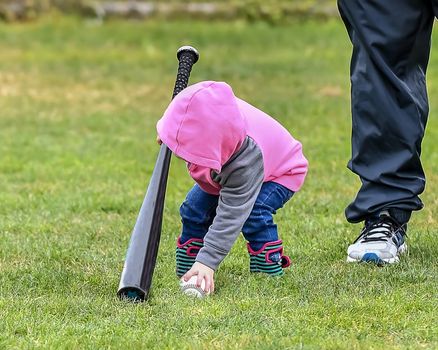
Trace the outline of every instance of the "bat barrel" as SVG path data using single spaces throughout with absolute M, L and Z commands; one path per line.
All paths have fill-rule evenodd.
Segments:
M 153 272 L 155 267 L 160 238 L 168 173 L 170 165 L 171 151 L 163 144 L 160 149 L 147 191 L 138 215 L 131 237 L 125 260 L 118 291 L 119 298 L 128 299 L 132 301 L 137 302 L 147 299 L 152 280 Z

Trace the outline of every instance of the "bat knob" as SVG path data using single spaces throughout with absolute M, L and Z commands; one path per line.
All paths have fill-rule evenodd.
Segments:
M 185 53 L 192 53 L 194 56 L 194 62 L 192 63 L 196 63 L 197 62 L 199 58 L 199 54 L 198 52 L 194 47 L 190 46 L 181 46 L 177 51 L 177 56 L 178 60 L 179 60 L 182 54 Z

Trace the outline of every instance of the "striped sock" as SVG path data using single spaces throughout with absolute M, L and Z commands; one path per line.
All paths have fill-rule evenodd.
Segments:
M 265 243 L 259 250 L 255 251 L 251 248 L 249 242 L 247 246 L 250 258 L 250 272 L 259 272 L 268 274 L 272 276 L 280 276 L 284 274 L 283 268 L 290 266 L 290 258 L 287 256 L 283 256 L 283 248 L 281 239 L 276 241 L 270 242 Z
M 196 259 L 197 254 L 203 246 L 203 240 L 195 238 L 190 239 L 181 245 L 180 236 L 177 241 L 176 254 L 176 273 L 178 277 L 182 277 L 193 265 Z

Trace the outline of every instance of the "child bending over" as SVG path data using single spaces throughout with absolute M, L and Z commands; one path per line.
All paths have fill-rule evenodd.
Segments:
M 187 280 L 196 274 L 198 287 L 205 280 L 205 291 L 214 292 L 214 272 L 228 253 L 241 231 L 245 237 L 250 258 L 250 271 L 282 276 L 284 268 L 290 266 L 290 259 L 283 254 L 282 242 L 278 236 L 277 227 L 273 221 L 273 214 L 287 202 L 302 185 L 307 172 L 308 163 L 302 152 L 302 147 L 281 124 L 265 113 L 235 96 L 230 86 L 224 82 L 205 81 L 193 85 L 185 89 L 174 98 L 157 124 L 158 141 L 166 144 L 175 155 L 186 161 L 189 174 L 196 182 L 181 206 L 182 232 L 177 241 L 176 257 L 177 275 Z

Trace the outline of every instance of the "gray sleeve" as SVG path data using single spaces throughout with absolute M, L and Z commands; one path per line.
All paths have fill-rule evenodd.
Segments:
M 264 177 L 263 159 L 261 151 L 257 145 L 251 138 L 247 137 L 243 146 L 222 169 L 221 173 L 212 175 L 212 179 L 220 184 L 221 188 L 216 215 L 204 239 L 204 246 L 199 252 L 195 260 L 215 270 L 228 253 L 240 233 L 245 222 L 249 216 L 262 186 Z

